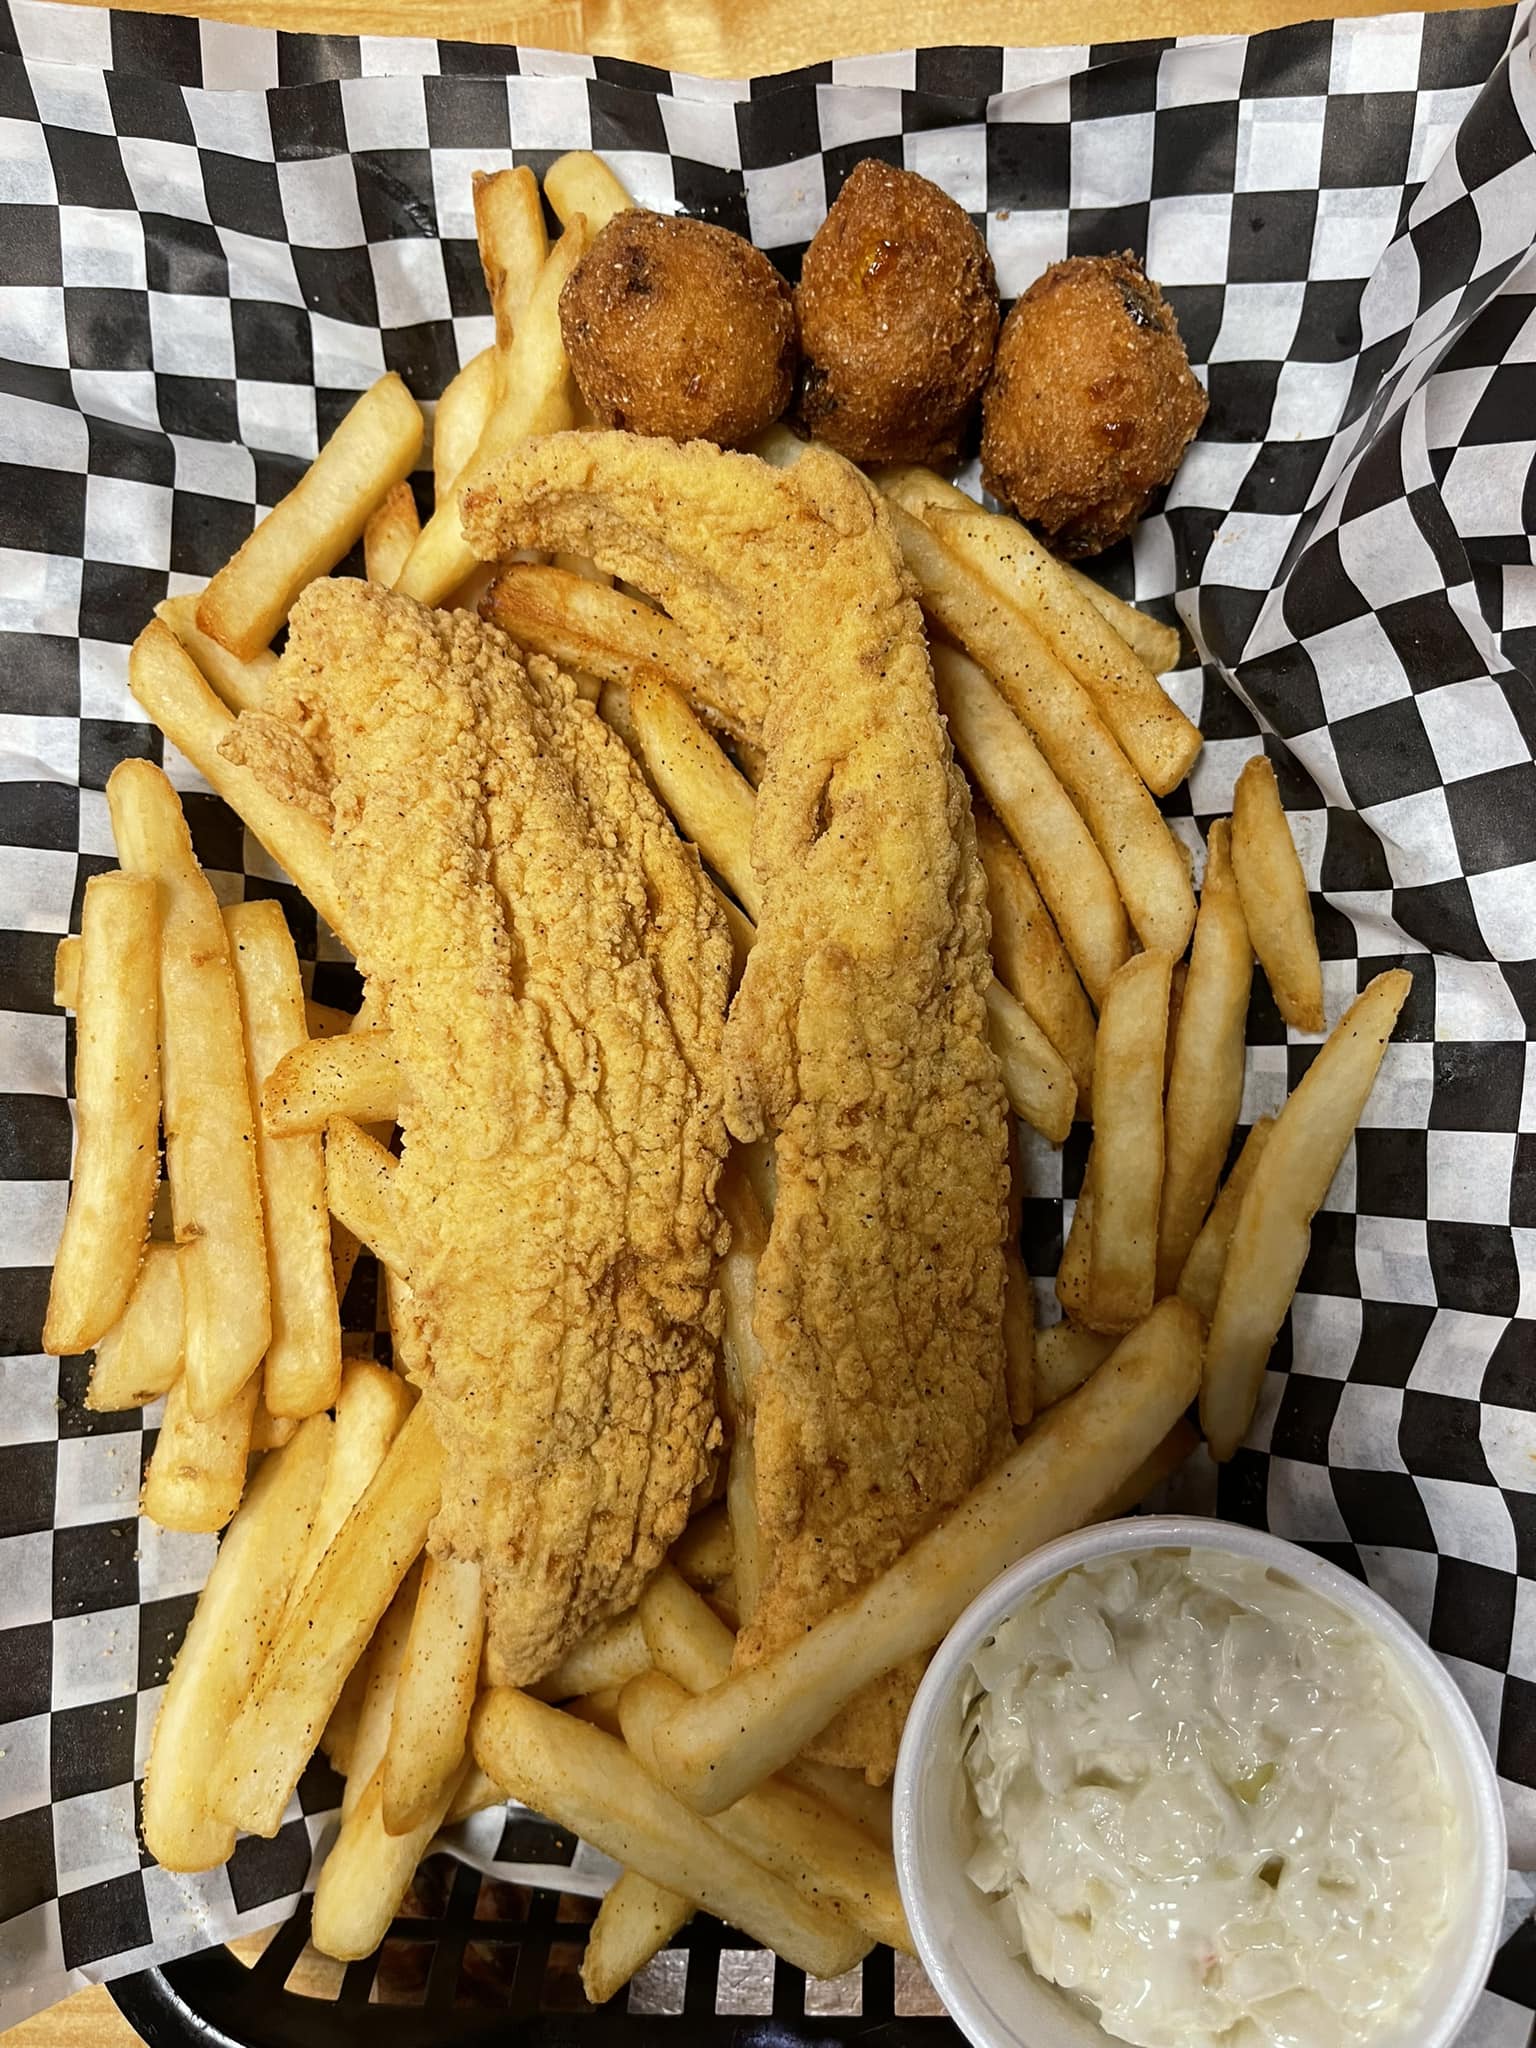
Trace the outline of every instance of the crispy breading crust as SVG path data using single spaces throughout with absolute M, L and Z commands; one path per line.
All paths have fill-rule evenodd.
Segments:
M 426 1397 L 447 1450 L 448 1492 L 430 1539 L 436 1551 L 479 1558 L 486 1574 L 492 1671 L 498 1683 L 534 1680 L 594 1623 L 629 1606 L 682 1527 L 718 1439 L 713 1386 L 720 1317 L 711 1278 L 721 1230 L 712 1195 L 724 1149 L 721 1043 L 731 947 L 708 883 L 618 743 L 547 660 L 522 663 L 503 635 L 466 614 L 432 612 L 366 584 L 316 582 L 296 607 L 274 695 L 333 791 L 335 864 L 371 988 L 383 995 L 403 1077 L 403 1152 L 396 1184 L 417 1331 L 431 1364 Z
M 728 1119 L 737 1136 L 778 1135 L 778 1197 L 770 1242 L 760 1268 L 756 1326 L 765 1351 L 754 1426 L 764 1573 L 763 1601 L 744 1629 L 737 1655 L 751 1663 L 869 1580 L 962 1495 L 1009 1443 L 1001 1330 L 1007 1183 L 1007 1111 L 985 1024 L 989 926 L 968 801 L 935 702 L 921 620 L 883 510 L 847 463 L 813 449 L 789 472 L 709 448 L 597 434 L 558 436 L 519 451 L 465 501 L 465 532 L 487 556 L 522 546 L 580 551 L 656 596 L 710 659 L 757 687 L 768 763 L 758 802 L 753 858 L 765 891 L 759 933 L 727 1027 Z M 912 1679 L 899 1673 L 854 1704 L 824 1736 L 821 1754 L 888 1775 Z

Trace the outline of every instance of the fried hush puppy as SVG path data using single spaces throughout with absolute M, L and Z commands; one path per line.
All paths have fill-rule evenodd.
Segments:
M 1207 410 L 1207 396 L 1192 373 L 1172 309 L 1135 257 L 1129 253 L 1055 263 L 1021 297 L 1005 321 L 983 400 L 982 464 L 987 488 L 1044 531 L 1059 554 L 1076 557 L 1097 553 L 1128 534 L 1156 489 L 1170 480 Z
M 619 212 L 603 228 L 560 292 L 560 317 L 564 341 L 579 390 L 599 425 L 685 441 L 701 438 L 729 448 L 748 440 L 775 421 L 790 402 L 797 357 L 794 311 L 789 287 L 769 260 L 741 236 L 709 223 L 634 209 Z
M 798 414 L 804 428 L 855 462 L 941 462 L 954 456 L 992 357 L 1000 318 L 995 273 L 985 243 L 965 212 L 931 180 L 868 158 L 854 167 L 807 250 L 796 296 L 804 363 Z

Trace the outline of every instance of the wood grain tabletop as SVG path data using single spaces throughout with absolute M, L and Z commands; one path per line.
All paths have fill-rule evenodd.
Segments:
M 737 0 L 223 0 L 203 7 L 164 8 L 149 0 L 86 0 L 86 4 L 128 6 L 136 11 L 185 13 L 283 30 L 388 36 L 421 35 L 615 56 L 670 69 L 730 79 L 766 74 L 835 57 L 922 46 L 1003 44 L 1042 47 L 1141 37 L 1251 32 L 1318 17 L 1324 10 L 1310 0 L 1140 0 L 1133 10 L 1122 0 L 902 0 L 760 0 L 745 10 Z M 47 2012 L 0 2034 L 0 2048 L 132 2048 L 137 2038 L 100 1986 L 77 1993 Z M 1329 14 L 1359 16 L 1389 11 L 1375 0 L 1336 0 Z M 1428 11 L 1483 4 L 1483 0 L 1423 0 Z M 260 1936 L 234 1946 L 251 1961 L 264 1943 Z

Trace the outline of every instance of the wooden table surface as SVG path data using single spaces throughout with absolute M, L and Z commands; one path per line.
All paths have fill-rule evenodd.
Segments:
M 923 0 L 839 0 L 758 0 L 748 9 L 738 0 L 227 0 L 201 7 L 164 8 L 149 0 L 114 0 L 137 11 L 185 13 L 282 29 L 349 34 L 422 35 L 610 55 L 672 69 L 728 78 L 770 73 L 834 57 L 909 47 L 916 35 L 926 47 L 949 44 L 1043 46 L 1157 36 L 1248 32 L 1317 17 L 1322 10 L 1307 0 L 1140 0 L 1133 10 L 1124 0 Z M 0 2035 L 2 2048 L 130 2048 L 137 2039 L 102 1988 L 90 1988 Z M 1374 0 L 1335 0 L 1330 13 L 1353 17 L 1388 11 Z M 1429 9 L 1481 5 L 1483 0 L 1422 0 Z

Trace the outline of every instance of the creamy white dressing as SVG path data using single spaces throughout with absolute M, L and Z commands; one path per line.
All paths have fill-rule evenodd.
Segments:
M 973 1657 L 974 1694 L 965 1719 L 965 1765 L 978 1810 L 978 1843 L 967 1874 L 995 1903 L 1007 1940 L 1044 1977 L 1081 1996 L 1109 2034 L 1149 2048 L 1352 2048 L 1416 2012 L 1418 1989 L 1451 1916 L 1451 1886 L 1464 1859 L 1458 1820 L 1408 1684 L 1378 1639 L 1345 1612 L 1260 1563 L 1213 1550 L 1158 1550 L 1073 1568 L 1036 1593 Z

